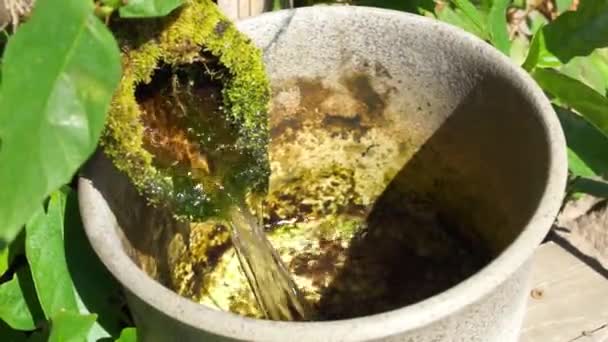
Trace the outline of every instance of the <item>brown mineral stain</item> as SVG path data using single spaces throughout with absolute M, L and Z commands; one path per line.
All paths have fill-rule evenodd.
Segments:
M 375 62 L 374 67 L 375 73 L 376 71 L 376 76 L 386 78 L 388 79 L 392 79 L 393 77 L 392 76 L 386 67 L 379 62 Z
M 340 255 L 344 254 L 345 249 L 338 242 L 325 239 L 319 239 L 319 249 L 323 251 L 323 254 L 301 253 L 295 257 L 288 266 L 289 268 L 294 274 L 311 278 L 314 286 L 321 287 L 327 286 L 335 275 L 337 270 L 336 266 L 336 262 Z
M 341 82 L 345 84 L 349 90 L 353 98 L 363 102 L 367 108 L 367 112 L 366 114 L 376 116 L 381 116 L 386 106 L 386 96 L 389 94 L 378 94 L 372 86 L 370 76 L 362 73 L 353 73 L 342 78 Z
M 349 134 L 353 134 L 356 140 L 365 135 L 371 127 L 384 123 L 384 114 L 390 95 L 394 89 L 389 87 L 387 92 L 381 94 L 376 91 L 372 85 L 370 75 L 360 72 L 351 72 L 338 80 L 338 85 L 331 87 L 320 78 L 298 78 L 277 86 L 272 90 L 275 95 L 270 118 L 271 132 L 272 137 L 290 140 L 295 137 L 295 132 L 304 128 L 319 128 L 327 131 L 334 137 L 348 138 Z M 277 94 L 294 91 L 294 88 L 298 93 L 300 100 L 295 115 L 285 115 L 285 104 L 279 103 Z M 386 76 L 390 76 L 385 68 L 378 64 L 376 70 Z
M 280 121 L 270 128 L 270 132 L 271 136 L 276 137 L 280 136 L 284 134 L 289 130 L 295 131 L 299 130 L 302 126 L 301 120 L 294 118 L 287 118 Z

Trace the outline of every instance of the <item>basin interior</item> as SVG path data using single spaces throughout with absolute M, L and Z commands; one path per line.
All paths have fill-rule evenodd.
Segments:
M 310 299 L 316 302 L 319 319 L 339 319 L 376 313 L 416 303 L 457 284 L 485 266 L 519 235 L 535 211 L 546 184 L 549 159 L 549 146 L 538 108 L 527 100 L 525 90 L 514 83 L 508 70 L 491 66 L 484 58 L 497 58 L 474 53 L 472 48 L 449 45 L 449 39 L 432 32 L 407 31 L 409 21 L 400 22 L 392 17 L 372 25 L 354 15 L 337 12 L 337 16 L 316 18 L 313 26 L 308 15 L 276 16 L 276 32 L 268 32 L 257 42 L 263 49 L 273 89 L 270 119 L 272 141 L 269 150 L 272 170 L 266 216 L 267 229 L 272 240 Z M 194 223 L 175 222 L 165 210 L 149 208 L 131 185 L 101 157 L 96 163 L 118 177 L 106 187 L 114 189 L 105 195 L 119 224 L 124 248 L 137 265 L 152 277 L 182 295 L 213 306 L 257 317 L 225 231 L 217 221 Z M 255 37 L 274 26 L 257 27 L 252 24 L 243 28 Z M 398 26 L 400 35 L 380 34 Z

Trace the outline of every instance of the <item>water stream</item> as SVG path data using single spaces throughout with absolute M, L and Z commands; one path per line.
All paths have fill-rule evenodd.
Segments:
M 267 319 L 289 321 L 310 320 L 310 309 L 307 302 L 300 292 L 293 279 L 274 248 L 270 243 L 265 234 L 260 220 L 250 213 L 249 209 L 244 205 L 235 205 L 228 210 L 231 238 L 242 267 L 260 308 L 265 315 Z

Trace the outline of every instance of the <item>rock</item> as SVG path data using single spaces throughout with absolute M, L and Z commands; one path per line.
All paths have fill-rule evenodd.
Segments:
M 581 198 L 570 202 L 565 206 L 558 218 L 554 233 L 586 256 L 596 260 L 604 269 L 608 270 L 608 200 L 585 195 Z
M 10 14 L 4 1 L 0 1 L 0 30 L 2 30 L 6 28 L 10 22 L 11 20 Z
M 0 0 L 0 30 L 5 29 L 8 25 L 12 23 L 13 32 L 22 19 L 27 17 L 34 6 L 35 0 Z

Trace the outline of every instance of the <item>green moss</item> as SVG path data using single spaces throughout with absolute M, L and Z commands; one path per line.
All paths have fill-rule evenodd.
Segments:
M 301 215 L 313 218 L 328 217 L 354 209 L 361 204 L 361 196 L 356 191 L 356 182 L 354 176 L 354 171 L 337 164 L 331 164 L 326 167 L 312 170 L 308 169 L 294 175 L 286 182 L 274 185 L 272 190 L 266 198 L 267 206 L 266 218 L 274 217 L 279 220 L 286 220 Z
M 131 21 L 122 28 L 120 23 L 114 26 L 123 50 L 123 76 L 111 106 L 106 128 L 102 140 L 103 149 L 119 169 L 127 174 L 142 194 L 154 204 L 169 204 L 177 215 L 200 218 L 211 215 L 211 202 L 217 200 L 217 194 L 211 194 L 203 190 L 198 193 L 188 192 L 194 185 L 191 180 L 177 179 L 167 171 L 155 167 L 153 155 L 144 148 L 144 129 L 141 110 L 135 98 L 136 87 L 143 83 L 149 83 L 156 68 L 162 64 L 174 67 L 197 62 L 201 57 L 201 51 L 212 54 L 227 71 L 222 90 L 223 108 L 238 131 L 237 147 L 247 158 L 223 182 L 235 192 L 251 189 L 262 192 L 266 190 L 269 171 L 267 156 L 268 132 L 267 109 L 270 91 L 263 64 L 261 52 L 222 15 L 214 3 L 209 0 L 190 0 L 182 9 L 165 18 L 155 20 Z M 205 203 L 187 207 L 183 203 L 191 203 L 193 195 Z

